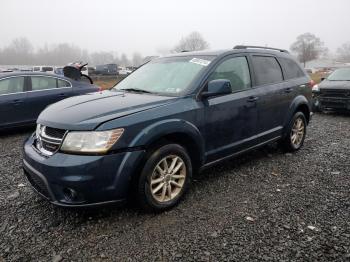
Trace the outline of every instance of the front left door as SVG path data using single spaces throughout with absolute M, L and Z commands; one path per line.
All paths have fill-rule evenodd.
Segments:
M 24 124 L 28 121 L 28 117 L 25 109 L 27 92 L 26 94 L 25 90 L 25 86 L 26 78 L 23 76 L 14 76 L 6 78 L 0 80 L 0 127 L 15 126 Z
M 249 67 L 247 57 L 243 56 L 229 56 L 222 61 L 213 71 L 208 78 L 208 82 L 217 79 L 225 79 L 230 80 L 232 89 L 232 94 L 208 98 L 203 100 L 204 108 L 204 126 L 206 158 L 207 163 L 233 154 L 253 145 L 254 141 L 254 136 L 256 132 L 257 114 L 256 102 L 259 98 L 255 96 L 255 92 L 251 86 L 251 80 Z

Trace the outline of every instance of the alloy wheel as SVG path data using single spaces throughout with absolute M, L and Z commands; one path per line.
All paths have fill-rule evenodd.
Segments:
M 159 202 L 163 203 L 171 200 L 178 196 L 182 189 L 185 183 L 186 175 L 186 167 L 185 163 L 182 158 L 176 155 L 168 155 L 159 161 L 153 171 L 150 181 L 150 187 L 153 198 Z
M 291 142 L 295 148 L 299 148 L 302 143 L 304 137 L 305 131 L 305 125 L 303 120 L 299 117 L 297 118 L 296 118 L 292 128 L 290 136 L 291 136 Z

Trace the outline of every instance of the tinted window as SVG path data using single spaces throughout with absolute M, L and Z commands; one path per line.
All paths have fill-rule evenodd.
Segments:
M 251 87 L 251 83 L 249 69 L 246 57 L 235 57 L 226 60 L 220 64 L 210 76 L 208 80 L 225 79 L 230 80 L 232 89 L 233 93 L 234 92 L 250 88 Z
M 13 78 L 3 79 L 5 80 L 0 80 L 0 95 L 3 94 L 8 94 L 22 92 L 24 91 L 24 77 L 11 77 Z
M 59 79 L 57 79 L 59 89 L 61 87 L 70 87 L 70 83 L 67 81 Z
M 304 74 L 300 67 L 298 66 L 296 62 L 290 59 L 284 58 L 279 58 L 281 65 L 284 69 L 285 73 L 285 79 L 292 79 L 302 77 L 304 76 Z
M 56 88 L 56 78 L 49 77 L 33 76 L 31 77 L 32 85 L 32 90 L 40 90 L 51 89 Z
M 258 56 L 253 56 L 253 63 L 256 80 L 256 84 L 258 85 L 262 85 L 276 83 L 283 81 L 283 77 L 282 72 L 280 66 L 277 61 L 274 57 Z
M 53 71 L 53 68 L 51 67 L 42 67 L 42 71 L 44 72 Z

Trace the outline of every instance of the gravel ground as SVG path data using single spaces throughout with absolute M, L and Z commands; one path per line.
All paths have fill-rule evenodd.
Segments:
M 28 131 L 12 134 L 2 134 L 0 140 L 0 155 L 1 159 L 0 174 L 0 261 L 47 260 L 57 261 L 66 260 L 82 261 L 97 260 L 132 261 L 137 260 L 176 261 L 199 260 L 206 261 L 221 260 L 251 261 L 258 260 L 273 260 L 284 261 L 288 260 L 309 261 L 350 260 L 350 204 L 349 200 L 350 172 L 350 116 L 331 114 L 317 114 L 310 125 L 303 149 L 295 154 L 284 154 L 273 145 L 252 152 L 209 169 L 194 179 L 192 189 L 182 203 L 171 211 L 156 215 L 143 213 L 134 207 L 117 208 L 113 207 L 96 210 L 68 210 L 55 207 L 40 199 L 30 188 L 21 171 L 21 146 L 24 138 L 28 135 Z

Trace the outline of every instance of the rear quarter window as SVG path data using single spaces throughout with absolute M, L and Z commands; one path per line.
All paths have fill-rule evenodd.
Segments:
M 291 59 L 285 58 L 279 58 L 280 63 L 284 70 L 285 80 L 293 79 L 301 77 L 304 77 L 305 75 L 301 68 L 300 67 L 296 62 Z
M 265 56 L 255 56 L 255 54 L 252 58 L 256 81 L 256 85 L 264 85 L 269 84 L 278 83 L 283 81 L 283 76 L 281 68 L 278 62 L 275 57 Z
M 65 87 L 70 87 L 71 86 L 69 82 L 64 80 L 58 79 L 57 80 L 57 86 L 58 88 Z

